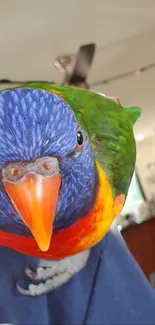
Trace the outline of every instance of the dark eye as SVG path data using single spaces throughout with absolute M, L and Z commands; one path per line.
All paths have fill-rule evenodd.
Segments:
M 83 143 L 84 139 L 82 132 L 79 130 L 77 133 L 77 142 L 78 146 L 80 146 L 81 147 Z

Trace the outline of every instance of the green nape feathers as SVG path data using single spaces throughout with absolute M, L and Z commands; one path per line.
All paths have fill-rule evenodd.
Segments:
M 55 84 L 45 83 L 34 83 L 30 84 L 25 84 L 19 87 L 32 88 L 46 90 L 55 93 L 66 101 L 74 112 L 77 120 L 85 131 L 92 145 L 94 151 L 95 157 L 108 177 L 111 184 L 114 196 L 120 194 L 127 194 L 129 185 L 131 180 L 135 165 L 136 155 L 136 150 L 135 141 L 133 133 L 133 125 L 140 116 L 140 109 L 136 107 L 128 108 L 124 108 L 115 100 L 91 91 L 85 90 L 78 88 L 74 88 L 67 86 L 60 86 Z

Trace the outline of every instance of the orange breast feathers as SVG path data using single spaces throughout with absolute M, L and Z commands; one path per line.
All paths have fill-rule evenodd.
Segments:
M 33 237 L 29 238 L 21 236 L 0 231 L 0 245 L 8 247 L 25 254 L 36 257 L 51 260 L 56 260 L 65 258 L 65 257 L 73 255 L 89 248 L 95 245 L 102 239 L 109 229 L 111 225 L 113 220 L 120 212 L 123 206 L 125 198 L 123 194 L 119 195 L 114 198 L 113 197 L 110 184 L 107 177 L 97 162 L 97 166 L 99 177 L 99 187 L 97 196 L 96 201 L 93 208 L 85 218 L 79 220 L 74 224 L 66 229 L 55 232 L 52 236 L 50 246 L 47 252 L 42 252 L 38 247 L 37 243 Z

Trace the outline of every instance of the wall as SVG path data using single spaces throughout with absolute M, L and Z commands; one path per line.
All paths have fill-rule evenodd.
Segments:
M 131 226 L 127 228 L 122 230 L 122 234 L 125 241 L 129 249 L 136 260 L 147 277 L 150 281 L 150 275 L 155 272 L 155 219 L 151 219 L 141 224 L 133 226 Z
M 153 138 L 150 137 L 146 139 L 137 143 L 137 156 L 136 167 L 138 174 L 144 192 L 147 199 L 150 199 L 153 191 L 154 191 L 155 194 L 155 184 L 153 187 L 148 181 L 148 177 L 152 177 L 151 175 L 155 174 L 155 166 L 154 169 L 154 174 L 153 172 L 153 168 L 148 169 L 147 166 L 149 164 L 154 162 L 155 164 L 155 144 L 153 147 Z

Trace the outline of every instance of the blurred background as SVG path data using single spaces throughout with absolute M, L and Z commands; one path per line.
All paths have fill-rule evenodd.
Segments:
M 11 87 L 26 81 L 48 81 L 73 85 L 88 88 L 94 91 L 113 97 L 117 97 L 123 106 L 140 106 L 142 110 L 142 116 L 136 124 L 134 130 L 137 146 L 137 158 L 136 165 L 125 206 L 117 220 L 119 228 L 129 248 L 151 283 L 155 288 L 155 0 L 78 0 L 29 0 L 25 1 L 17 0 L 0 0 L 0 89 Z

